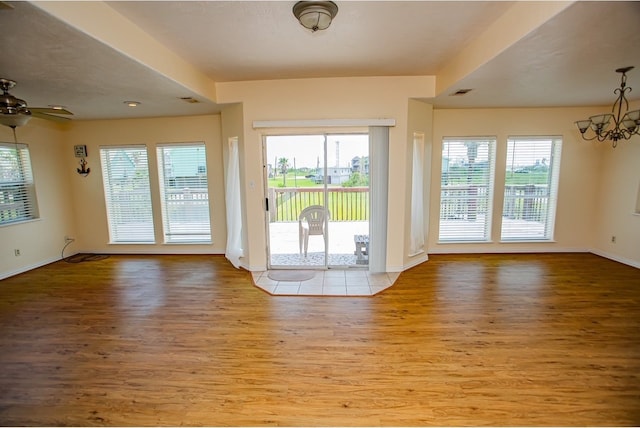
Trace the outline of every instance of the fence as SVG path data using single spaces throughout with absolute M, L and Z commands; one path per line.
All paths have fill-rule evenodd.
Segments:
M 441 202 L 440 219 L 475 221 L 478 214 L 486 213 L 488 205 L 488 190 L 486 186 L 464 185 L 450 185 L 442 188 L 441 193 Z
M 188 188 L 184 189 L 175 189 L 165 190 L 165 207 L 166 213 L 173 222 L 200 222 L 209 223 L 209 208 L 208 191 L 205 189 L 193 189 Z
M 13 184 L 11 185 L 2 185 L 0 188 L 0 222 L 5 223 L 26 220 L 33 218 L 37 218 L 37 205 L 35 205 L 34 185 L 22 184 Z
M 505 195 L 503 212 L 503 216 L 512 219 L 534 221 L 543 221 L 547 211 L 548 201 L 549 197 L 547 185 L 511 185 L 505 187 Z
M 269 214 L 270 222 L 286 222 L 297 221 L 300 213 L 305 207 L 312 205 L 325 205 L 323 188 L 315 187 L 307 188 L 269 188 Z M 369 221 L 369 187 L 328 187 L 327 192 L 328 207 L 332 221 Z
M 487 213 L 488 205 L 488 186 L 464 185 L 452 185 L 441 188 L 441 202 L 440 219 L 475 221 L 478 215 Z M 503 212 L 503 216 L 512 219 L 535 221 L 542 221 L 546 213 L 549 195 L 547 185 L 506 185 Z

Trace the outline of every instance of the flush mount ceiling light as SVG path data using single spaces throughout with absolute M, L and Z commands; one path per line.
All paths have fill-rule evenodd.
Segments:
M 338 7 L 333 1 L 298 1 L 293 7 L 293 14 L 305 28 L 309 29 L 313 32 L 327 29 L 338 12 Z
M 590 141 L 596 139 L 601 142 L 611 139 L 613 148 L 617 147 L 617 142 L 622 139 L 626 140 L 630 139 L 633 135 L 640 135 L 640 110 L 628 111 L 628 103 L 625 94 L 631 91 L 632 87 L 626 87 L 626 73 L 635 67 L 632 66 L 617 69 L 616 72 L 621 73 L 621 83 L 620 88 L 617 88 L 613 91 L 619 95 L 612 107 L 612 113 L 600 114 L 592 116 L 585 120 L 580 120 L 575 122 L 582 135 L 583 139 Z M 586 134 L 589 128 L 593 131 L 593 136 L 589 138 Z M 612 119 L 614 123 L 614 129 L 608 129 Z M 623 103 L 625 112 L 623 114 Z

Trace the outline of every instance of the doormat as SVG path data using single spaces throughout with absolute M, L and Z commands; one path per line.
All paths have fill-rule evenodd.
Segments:
M 269 270 L 268 273 L 268 277 L 273 280 L 278 281 L 305 281 L 311 279 L 315 276 L 315 271 L 311 270 Z

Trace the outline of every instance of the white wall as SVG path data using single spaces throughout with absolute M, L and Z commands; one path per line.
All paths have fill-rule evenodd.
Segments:
M 413 98 L 425 98 L 434 96 L 434 79 L 430 77 L 380 77 L 376 78 L 345 78 L 311 79 L 219 83 L 217 87 L 218 101 L 224 103 L 243 103 L 245 141 L 241 153 L 243 170 L 246 218 L 245 232 L 249 239 L 245 251 L 244 266 L 251 270 L 262 270 L 266 268 L 266 235 L 264 213 L 264 187 L 262 169 L 262 138 L 266 131 L 252 128 L 253 121 L 260 120 L 352 119 L 395 119 L 397 124 L 390 129 L 389 188 L 387 255 L 387 271 L 401 271 L 405 266 L 405 211 L 409 209 L 407 194 L 407 147 L 408 99 Z M 302 132 L 298 129 L 290 132 Z
M 461 252 L 520 252 L 591 251 L 640 268 L 640 216 L 633 215 L 640 185 L 640 137 L 621 142 L 615 150 L 609 145 L 583 141 L 572 123 L 577 119 L 600 112 L 603 108 L 433 110 L 430 105 L 410 99 L 415 96 L 425 97 L 429 86 L 420 78 L 387 78 L 379 79 L 316 79 L 289 81 L 230 83 L 220 89 L 226 100 L 241 100 L 242 104 L 227 107 L 221 115 L 149 119 L 73 122 L 68 125 L 59 125 L 37 119 L 17 129 L 19 141 L 29 144 L 41 217 L 36 221 L 0 227 L 0 279 L 59 259 L 65 234 L 77 238 L 64 255 L 81 252 L 130 253 L 224 253 L 226 238 L 223 175 L 223 141 L 232 136 L 240 137 L 244 214 L 245 266 L 251 269 L 265 268 L 266 262 L 261 149 L 262 131 L 251 128 L 252 120 L 367 118 L 394 118 L 398 123 L 390 132 L 389 234 L 387 249 L 388 271 L 401 270 L 415 263 L 408 255 L 410 196 L 410 144 L 413 132 L 426 130 L 427 185 L 428 253 Z M 439 194 L 442 137 L 495 135 L 498 139 L 497 164 L 505 162 L 507 137 L 513 135 L 562 135 L 563 145 L 555 239 L 552 243 L 499 243 L 499 216 L 494 219 L 492 244 L 438 244 Z M 100 145 L 147 144 L 153 159 L 157 142 L 204 141 L 207 148 L 213 239 L 213 245 L 109 245 L 98 149 Z M 77 162 L 72 150 L 75 144 L 87 144 L 91 174 L 85 178 L 76 174 Z M 13 141 L 10 128 L 0 126 L 0 140 Z M 502 199 L 498 188 L 493 212 L 500 213 Z M 497 168 L 496 183 L 504 181 L 504 172 Z M 157 189 L 157 174 L 151 173 L 152 187 Z M 21 249 L 21 257 L 14 257 L 14 248 Z M 160 214 L 157 209 L 155 222 L 160 227 Z M 611 243 L 611 235 L 616 235 L 616 244 Z
M 596 228 L 593 235 L 593 252 L 624 263 L 640 268 L 640 214 L 634 213 L 640 194 L 640 136 L 636 135 L 627 141 L 619 141 L 615 149 L 608 143 L 590 143 L 597 147 L 597 154 L 601 161 L 598 177 L 598 202 L 594 209 Z M 630 105 L 630 110 L 640 109 L 640 102 Z M 608 111 L 603 108 L 597 112 Z M 615 235 L 615 243 L 611 240 Z
M 408 147 L 406 161 L 407 167 L 405 171 L 406 181 L 406 186 L 408 194 L 409 204 L 404 214 L 405 236 L 404 258 L 403 265 L 407 268 L 428 260 L 427 245 L 427 238 L 429 233 L 430 203 L 431 192 L 430 190 L 432 162 L 433 112 L 433 106 L 425 102 L 414 100 L 409 100 L 408 105 L 407 143 Z M 414 137 L 414 133 L 424 133 L 424 172 L 423 193 L 424 199 L 423 204 L 425 220 L 424 219 L 425 239 L 425 253 L 410 256 L 411 212 L 412 166 L 413 161 L 412 156 L 412 146 Z
M 15 224 L 0 226 L 0 279 L 58 260 L 64 245 L 64 235 L 76 235 L 72 196 L 68 190 L 72 173 L 66 159 L 74 155 L 64 143 L 63 136 L 65 127 L 40 119 L 33 118 L 27 125 L 16 129 L 18 141 L 29 146 L 40 217 L 38 220 Z M 0 140 L 4 142 L 13 142 L 12 129 L 0 125 Z M 14 254 L 14 249 L 19 249 L 21 254 L 18 258 Z
M 587 251 L 593 246 L 593 232 L 596 226 L 594 211 L 598 202 L 598 190 L 601 178 L 601 164 L 598 147 L 582 140 L 573 121 L 591 114 L 591 110 L 582 108 L 548 108 L 544 109 L 482 109 L 438 110 L 434 111 L 433 159 L 432 163 L 429 253 L 464 252 L 524 252 Z M 533 136 L 538 135 L 559 135 L 563 138 L 554 242 L 522 243 L 499 243 L 499 237 L 504 188 L 504 167 L 506 156 L 506 141 L 508 136 Z M 466 136 L 497 136 L 495 189 L 493 209 L 492 243 L 438 244 L 438 230 L 442 141 L 443 137 L 461 137 Z
M 87 146 L 88 154 L 87 161 L 92 172 L 85 178 L 76 174 L 72 177 L 69 188 L 72 195 L 77 237 L 72 249 L 81 252 L 112 253 L 224 253 L 226 241 L 225 215 L 220 115 L 122 120 L 86 121 L 76 121 L 65 135 L 67 169 L 75 171 L 77 160 L 73 156 L 72 145 L 83 144 Z M 159 196 L 159 184 L 156 155 L 156 144 L 171 142 L 204 142 L 206 148 L 212 240 L 212 244 L 162 244 L 162 223 Z M 127 144 L 143 144 L 147 146 L 149 158 L 150 179 L 156 236 L 156 243 L 143 245 L 109 244 L 109 236 L 99 152 L 100 146 L 126 145 Z

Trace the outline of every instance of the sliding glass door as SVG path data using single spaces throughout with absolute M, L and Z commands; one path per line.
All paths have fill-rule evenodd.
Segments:
M 270 268 L 290 268 L 309 267 L 314 268 L 367 266 L 369 249 L 369 146 L 367 134 L 316 134 L 312 135 L 292 135 L 266 136 L 264 142 L 264 157 L 266 190 L 268 207 L 266 218 L 268 237 L 268 259 Z

